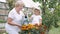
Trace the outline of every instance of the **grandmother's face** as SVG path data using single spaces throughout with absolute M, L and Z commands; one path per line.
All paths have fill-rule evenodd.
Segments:
M 24 5 L 19 5 L 17 8 L 18 11 L 22 10 L 23 6 Z
M 20 5 L 19 7 L 20 11 L 23 7 L 23 5 Z

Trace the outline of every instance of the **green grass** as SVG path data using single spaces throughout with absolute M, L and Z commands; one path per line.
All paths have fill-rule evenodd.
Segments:
M 57 28 L 52 27 L 52 28 L 49 32 L 49 34 L 60 34 L 60 20 L 58 23 L 59 27 Z
M 60 27 L 56 28 L 53 27 L 49 32 L 49 34 L 60 34 Z

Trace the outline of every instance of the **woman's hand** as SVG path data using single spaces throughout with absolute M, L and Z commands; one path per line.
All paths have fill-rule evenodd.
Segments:
M 21 26 L 19 24 L 18 27 L 19 28 L 21 29 Z

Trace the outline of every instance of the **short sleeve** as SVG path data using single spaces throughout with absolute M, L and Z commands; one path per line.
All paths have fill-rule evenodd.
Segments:
M 14 15 L 13 11 L 10 11 L 8 17 L 14 19 Z
M 21 10 L 20 12 L 22 16 L 25 16 L 23 12 Z

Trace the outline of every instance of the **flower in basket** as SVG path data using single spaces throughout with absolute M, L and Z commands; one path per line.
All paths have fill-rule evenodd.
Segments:
M 35 26 L 31 24 L 27 24 L 29 25 L 22 25 L 22 28 L 20 29 L 25 30 L 29 30 L 33 28 L 35 28 Z
M 22 25 L 22 29 L 21 27 L 22 30 L 26 30 L 26 25 Z
M 22 29 L 21 27 L 22 33 L 24 32 L 24 34 L 27 33 L 31 34 L 29 33 L 33 34 L 36 33 L 37 34 L 37 32 L 39 32 L 40 31 L 38 25 L 37 27 L 37 23 L 36 25 L 30 24 L 26 24 L 28 25 L 22 25 Z

